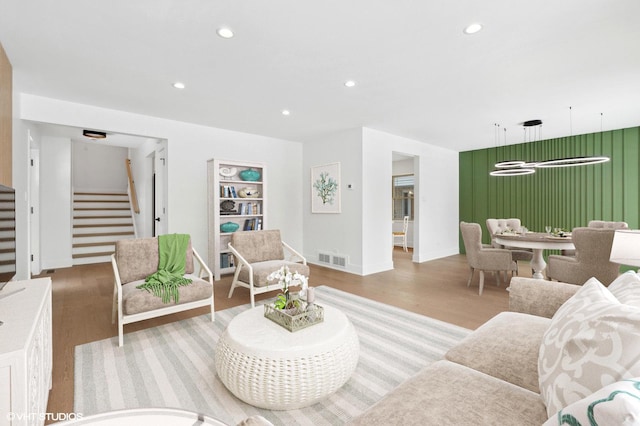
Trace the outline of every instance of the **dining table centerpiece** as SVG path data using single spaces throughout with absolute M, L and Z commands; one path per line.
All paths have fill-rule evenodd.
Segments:
M 267 280 L 271 283 L 280 285 L 283 291 L 277 295 L 274 303 L 268 303 L 264 305 L 264 316 L 275 322 L 290 331 L 296 331 L 323 321 L 323 308 L 315 303 L 313 299 L 314 289 L 308 287 L 308 277 L 296 272 L 292 272 L 288 266 L 285 265 L 268 275 Z M 300 290 L 294 293 L 290 290 L 292 286 L 300 286 Z

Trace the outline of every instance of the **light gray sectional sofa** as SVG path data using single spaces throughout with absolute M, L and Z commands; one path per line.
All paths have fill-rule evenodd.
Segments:
M 563 333 L 547 333 L 558 319 L 552 318 L 558 309 L 583 288 L 577 285 L 516 277 L 511 280 L 509 300 L 510 311 L 500 313 L 472 333 L 446 354 L 444 359 L 430 365 L 394 390 L 362 414 L 351 421 L 350 425 L 529 425 L 556 424 L 557 410 L 553 404 L 559 404 L 563 397 L 558 389 L 559 399 L 549 393 L 542 395 L 538 372 L 543 338 L 550 339 Z M 627 361 L 626 374 L 637 373 L 640 362 L 640 345 L 636 339 L 631 361 Z M 608 292 L 604 286 L 593 284 L 595 293 Z M 640 290 L 640 278 L 627 276 L 635 281 L 633 289 Z M 629 306 L 626 312 L 636 315 L 640 310 Z M 578 329 L 588 327 L 589 321 L 579 321 Z M 564 376 L 571 382 L 577 373 L 569 372 Z M 568 306 L 564 311 L 577 311 L 583 308 Z M 586 309 L 594 302 L 578 302 Z M 612 304 L 620 302 L 610 300 L 605 296 L 606 302 Z M 635 327 L 629 336 L 638 331 Z M 615 313 L 618 305 L 612 305 Z M 591 349 L 578 348 L 587 352 Z M 562 362 L 554 362 L 560 367 Z

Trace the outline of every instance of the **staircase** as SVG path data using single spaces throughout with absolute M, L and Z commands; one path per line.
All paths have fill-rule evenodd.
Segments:
M 73 237 L 72 256 L 74 265 L 108 262 L 115 249 L 115 241 L 122 239 L 134 238 L 134 230 L 129 201 L 127 193 L 102 193 L 74 192 L 73 213 Z

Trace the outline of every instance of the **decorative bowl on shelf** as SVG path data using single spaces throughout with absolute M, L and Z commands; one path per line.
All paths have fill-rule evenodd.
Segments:
M 241 198 L 255 198 L 259 197 L 259 192 L 256 188 L 252 188 L 247 187 L 240 189 L 238 192 L 238 196 Z
M 220 225 L 220 230 L 223 232 L 234 232 L 238 230 L 239 228 L 239 224 L 232 222 L 227 222 Z
M 244 181 L 257 181 L 260 179 L 261 175 L 260 171 L 250 168 L 249 169 L 243 170 L 239 173 L 240 178 Z

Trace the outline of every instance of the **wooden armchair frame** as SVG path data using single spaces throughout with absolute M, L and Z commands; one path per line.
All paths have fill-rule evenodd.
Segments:
M 280 284 L 269 284 L 261 286 L 254 285 L 254 265 L 250 262 L 229 242 L 228 247 L 233 254 L 237 258 L 236 268 L 228 297 L 232 297 L 233 292 L 236 287 L 243 287 L 249 289 L 250 293 L 251 306 L 255 308 L 255 295 L 281 289 Z M 282 245 L 285 255 L 285 259 L 273 259 L 279 261 L 279 266 L 275 267 L 274 271 L 284 264 L 290 265 L 302 262 L 302 265 L 308 265 L 305 257 L 283 241 L 279 241 Z M 248 269 L 248 281 L 244 281 L 239 278 L 243 268 Z
M 209 283 L 211 287 L 211 294 L 209 297 L 185 303 L 173 304 L 168 304 L 164 307 L 138 313 L 128 315 L 124 314 L 123 305 L 123 285 L 119 268 L 116 259 L 116 254 L 111 255 L 111 261 L 115 277 L 114 288 L 112 314 L 112 323 L 118 322 L 118 342 L 119 346 L 123 346 L 123 337 L 124 325 L 153 318 L 171 314 L 205 306 L 210 306 L 211 314 L 211 320 L 213 323 L 215 314 L 214 307 L 214 297 L 213 274 L 201 257 L 194 248 L 191 248 L 194 258 L 199 265 L 199 269 L 198 278 Z

